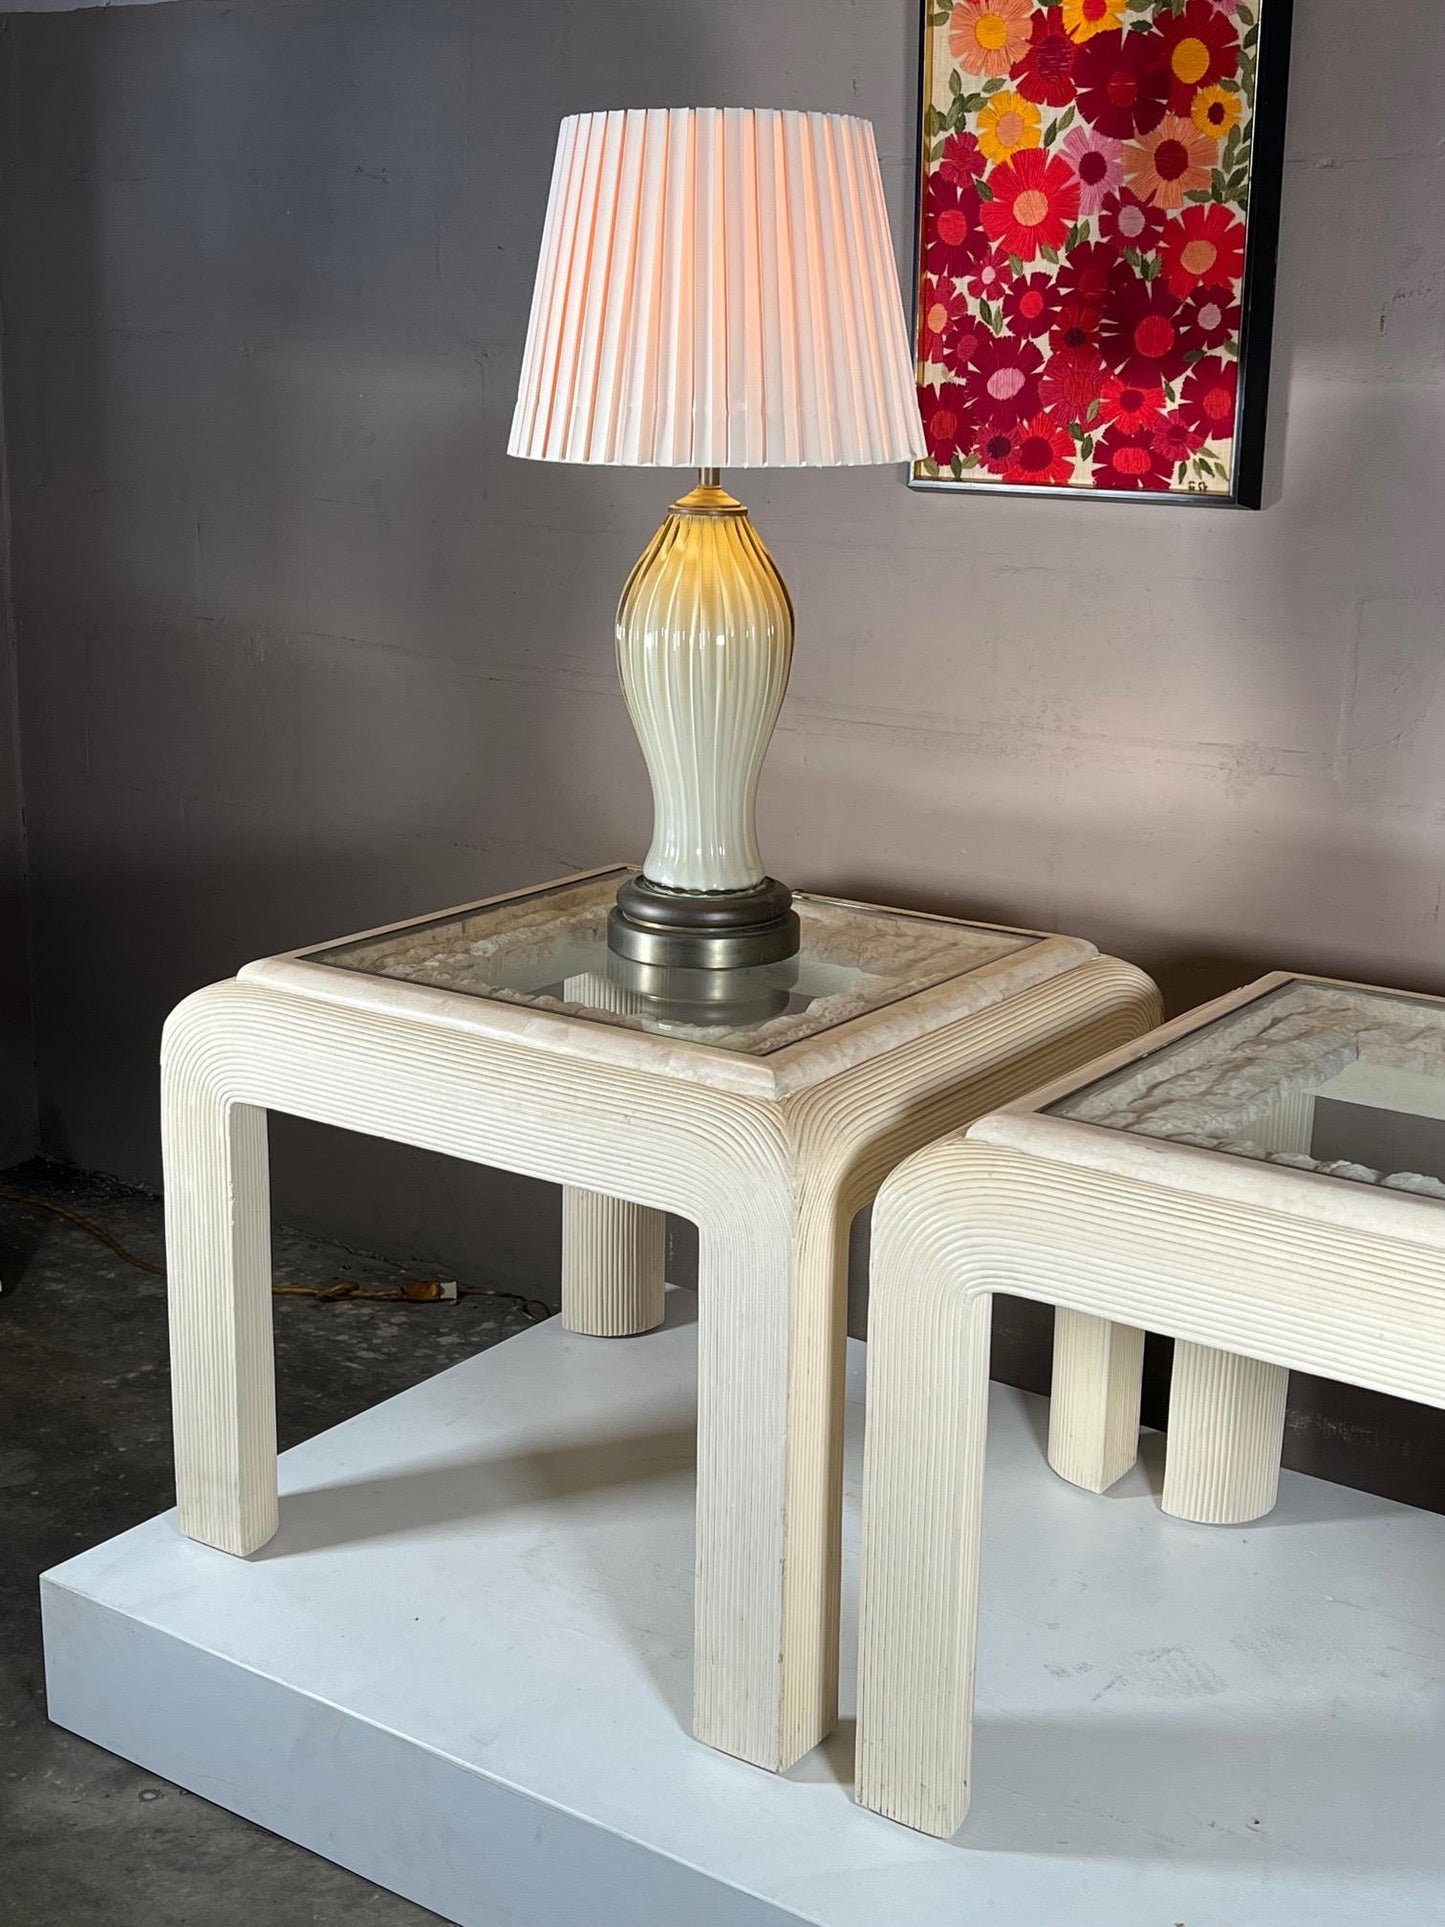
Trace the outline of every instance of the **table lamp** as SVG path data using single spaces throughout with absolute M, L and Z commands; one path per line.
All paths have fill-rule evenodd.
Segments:
M 619 677 L 653 787 L 654 834 L 641 874 L 624 883 L 608 922 L 609 949 L 637 964 L 706 971 L 776 963 L 797 953 L 800 932 L 789 889 L 765 875 L 754 821 L 757 783 L 789 677 L 794 628 L 789 592 L 742 504 L 720 486 L 723 468 L 899 463 L 923 455 L 925 447 L 872 126 L 843 115 L 748 109 L 648 109 L 576 114 L 561 123 L 509 453 L 549 461 L 698 469 L 698 485 L 676 502 L 624 587 L 615 625 Z

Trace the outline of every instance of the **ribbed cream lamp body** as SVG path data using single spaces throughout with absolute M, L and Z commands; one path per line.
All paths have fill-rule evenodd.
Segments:
M 731 466 L 826 466 L 909 461 L 924 451 L 912 365 L 871 125 L 846 116 L 745 109 L 654 109 L 577 115 L 562 122 L 509 452 L 569 462 L 696 468 L 700 485 L 677 503 L 626 584 L 616 622 L 619 673 L 653 786 L 655 831 L 642 876 L 621 890 L 608 940 L 634 961 L 710 967 L 771 961 L 798 948 L 789 891 L 766 876 L 754 821 L 759 774 L 786 689 L 793 642 L 793 611 L 782 579 L 741 505 L 720 487 L 719 471 Z
M 793 647 L 793 610 L 784 582 L 742 505 L 720 488 L 703 484 L 679 500 L 634 570 L 622 594 L 616 625 L 618 669 L 627 705 L 647 763 L 654 801 L 654 831 L 643 872 L 652 882 L 675 891 L 731 891 L 755 888 L 765 877 L 755 822 L 755 799 L 762 766 L 786 690 Z

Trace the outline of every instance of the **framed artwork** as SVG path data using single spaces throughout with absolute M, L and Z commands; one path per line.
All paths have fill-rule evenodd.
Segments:
M 914 486 L 1259 507 L 1283 148 L 1291 0 L 923 0 L 916 324 L 918 379 L 929 457 L 912 468 Z

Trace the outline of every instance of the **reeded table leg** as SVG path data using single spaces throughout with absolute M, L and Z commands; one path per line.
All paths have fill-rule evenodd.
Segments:
M 911 1827 L 945 1838 L 961 1826 L 969 1807 L 992 1298 L 955 1292 L 933 1264 L 904 1203 L 876 1219 L 870 1328 L 860 1598 L 857 1794 L 858 1803 Z
M 601 1337 L 630 1336 L 660 1326 L 664 1317 L 666 1216 L 663 1212 L 572 1186 L 563 1186 L 562 1229 L 562 1320 L 565 1330 Z
M 694 1733 L 706 1743 L 769 1770 L 783 1771 L 827 1735 L 836 1721 L 841 1459 L 846 1326 L 847 1217 L 832 1192 L 795 1207 L 789 1161 L 783 1159 L 773 1186 L 730 1198 L 713 1221 L 700 1226 L 697 1570 Z
M 163 1067 L 163 1146 L 174 1434 L 179 1523 L 185 1535 L 236 1555 L 251 1553 L 273 1537 L 278 1521 L 266 1111 L 218 1098 L 188 1056 Z
M 1067 1481 L 1096 1493 L 1104 1492 L 1130 1469 L 1137 1459 L 1144 1332 L 1060 1307 L 1055 1317 L 1048 1459 L 1054 1470 Z
M 1286 1409 L 1288 1371 L 1250 1358 L 1176 1340 L 1172 1377 L 1162 1509 L 1175 1518 L 1202 1524 L 1244 1524 L 1266 1515 L 1276 1504 Z

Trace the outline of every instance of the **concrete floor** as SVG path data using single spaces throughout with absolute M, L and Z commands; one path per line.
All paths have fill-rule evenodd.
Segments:
M 318 1927 L 422 1923 L 435 1917 L 46 1723 L 36 1573 L 173 1504 L 164 1282 L 125 1263 L 88 1234 L 40 1210 L 0 1199 L 0 1708 L 0 1922 L 5 1927 L 183 1927 Z M 537 1316 L 506 1296 L 473 1296 L 448 1306 L 277 1299 L 278 1425 L 283 1449 L 509 1336 Z M 139 1255 L 159 1263 L 163 1250 L 162 1210 L 156 1197 L 57 1167 L 34 1164 L 0 1174 L 0 1191 L 23 1192 L 57 1201 L 93 1220 Z M 408 1274 L 399 1268 L 278 1227 L 274 1245 L 276 1283 L 327 1284 L 344 1275 L 367 1285 L 396 1285 Z

